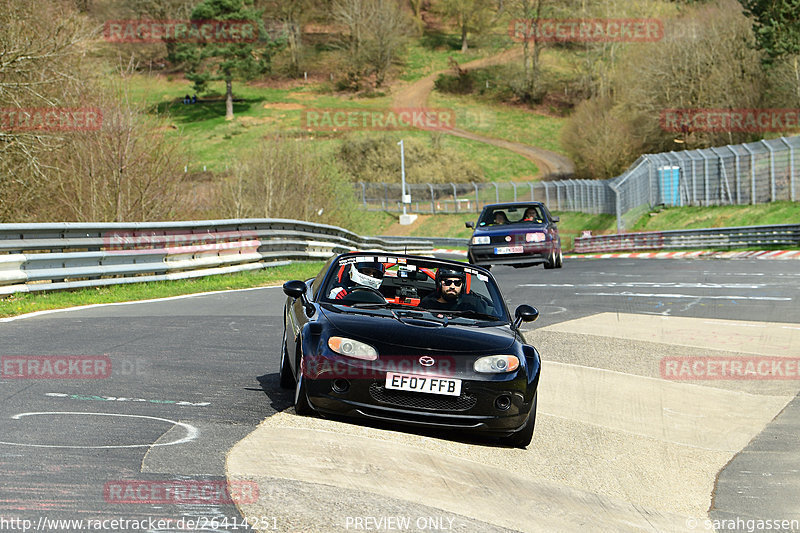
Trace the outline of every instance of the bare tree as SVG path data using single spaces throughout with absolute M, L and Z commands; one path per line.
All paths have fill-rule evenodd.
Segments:
M 265 18 L 266 16 L 280 23 L 282 32 L 286 42 L 286 47 L 289 53 L 289 76 L 298 76 L 301 70 L 300 63 L 303 48 L 302 31 L 302 26 L 315 12 L 319 0 L 295 0 L 291 1 L 279 0 L 263 1 Z
M 333 20 L 346 28 L 343 45 L 346 52 L 348 65 L 352 76 L 358 78 L 366 74 L 374 74 L 376 87 L 380 87 L 384 82 L 389 69 L 406 43 L 413 28 L 413 24 L 396 0 L 335 0 L 332 11 Z
M 0 108 L 4 114 L 27 108 L 54 108 L 60 106 L 79 105 L 89 77 L 83 67 L 84 58 L 93 34 L 82 16 L 76 12 L 73 2 L 62 0 L 6 0 L 0 15 Z M 29 131 L 3 127 L 0 115 L 0 221 L 33 219 L 36 215 L 37 202 L 46 197 L 47 176 L 52 169 L 46 159 L 48 155 L 62 147 L 64 140 L 61 134 L 39 130 Z
M 619 66 L 614 81 L 615 104 L 625 109 L 630 121 L 638 124 L 637 135 L 646 140 L 648 148 L 660 151 L 674 148 L 674 133 L 663 131 L 659 119 L 664 109 L 730 109 L 759 107 L 764 91 L 764 75 L 754 43 L 752 28 L 734 0 L 721 0 L 713 4 L 696 8 L 682 17 L 669 21 L 665 26 L 665 38 L 660 42 L 629 48 Z M 685 140 L 690 148 L 750 140 L 747 134 L 731 132 L 698 132 L 689 132 Z
M 666 131 L 661 118 L 666 110 L 725 109 L 746 109 L 760 107 L 764 93 L 765 80 L 749 23 L 733 0 L 720 0 L 711 4 L 688 8 L 686 15 L 665 22 L 663 41 L 626 47 L 611 77 L 609 90 L 580 105 L 563 129 L 562 142 L 579 167 L 578 172 L 590 177 L 605 178 L 611 177 L 629 165 L 640 153 L 699 148 L 729 143 L 733 144 L 750 140 L 754 134 L 730 131 L 692 131 L 690 126 L 683 132 Z
M 264 140 L 235 165 L 220 194 L 220 212 L 227 217 L 269 217 L 286 218 L 333 223 L 342 223 L 352 209 L 355 201 L 351 185 L 346 181 L 336 167 L 316 153 L 303 141 L 279 137 Z
M 518 28 L 524 28 L 523 33 L 516 36 L 521 39 L 523 51 L 523 67 L 524 77 L 522 83 L 517 85 L 515 93 L 524 101 L 529 102 L 535 101 L 539 98 L 540 86 L 540 55 L 545 45 L 538 36 L 539 23 L 546 16 L 549 0 L 508 0 L 505 7 Z
M 160 20 L 181 19 L 188 19 L 195 3 L 193 0 L 130 0 L 124 4 L 136 17 L 147 18 Z M 173 40 L 164 40 L 167 52 L 167 58 L 171 61 L 176 61 L 177 43 Z
M 477 33 L 483 31 L 487 25 L 493 21 L 492 17 L 493 5 L 485 0 L 441 0 L 441 10 L 444 15 L 455 22 L 461 33 L 461 52 L 464 53 L 468 51 L 468 37 L 469 33 Z
M 59 171 L 51 173 L 51 180 L 56 183 L 59 203 L 51 212 L 62 220 L 121 222 L 172 219 L 189 211 L 190 206 L 185 205 L 183 166 L 186 158 L 175 141 L 168 138 L 166 124 L 149 116 L 131 102 L 126 90 L 122 88 L 98 96 L 99 107 L 103 110 L 103 125 L 98 131 L 77 132 L 68 137 L 66 145 L 54 159 Z

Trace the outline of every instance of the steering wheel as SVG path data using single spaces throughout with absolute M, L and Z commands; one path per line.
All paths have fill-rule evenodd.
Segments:
M 387 301 L 383 294 L 379 291 L 370 287 L 360 287 L 353 287 L 342 300 L 343 303 L 375 303 L 386 304 Z

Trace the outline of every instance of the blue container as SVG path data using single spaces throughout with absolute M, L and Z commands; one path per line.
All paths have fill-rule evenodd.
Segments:
M 680 167 L 676 166 L 668 166 L 666 167 L 659 167 L 657 170 L 658 174 L 661 202 L 666 205 L 678 206 L 682 205 L 680 191 Z

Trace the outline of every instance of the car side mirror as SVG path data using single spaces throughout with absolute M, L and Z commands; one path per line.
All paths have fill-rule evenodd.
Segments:
M 305 282 L 298 280 L 291 280 L 293 281 L 288 281 L 283 284 L 283 292 L 288 296 L 296 299 L 301 297 L 306 294 L 307 286 Z
M 475 227 L 473 222 L 472 221 L 469 221 L 465 222 L 465 227 L 469 228 L 473 228 Z
M 283 288 L 284 293 L 291 298 L 301 298 L 303 306 L 307 316 L 312 317 L 315 313 L 315 308 L 307 298 L 307 286 L 305 282 L 298 280 L 294 280 L 284 283 Z
M 558 216 L 552 216 L 551 219 L 554 223 L 558 223 L 560 221 L 560 217 Z
M 515 320 L 514 324 L 515 328 L 518 328 L 522 322 L 532 322 L 538 319 L 539 315 L 539 311 L 535 308 L 529 305 L 523 304 L 518 307 L 515 311 Z

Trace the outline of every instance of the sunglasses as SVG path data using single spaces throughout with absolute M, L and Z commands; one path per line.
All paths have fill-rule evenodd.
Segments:
M 463 283 L 463 281 L 459 279 L 446 279 L 442 280 L 442 286 L 448 286 L 452 285 L 456 287 L 461 287 Z

